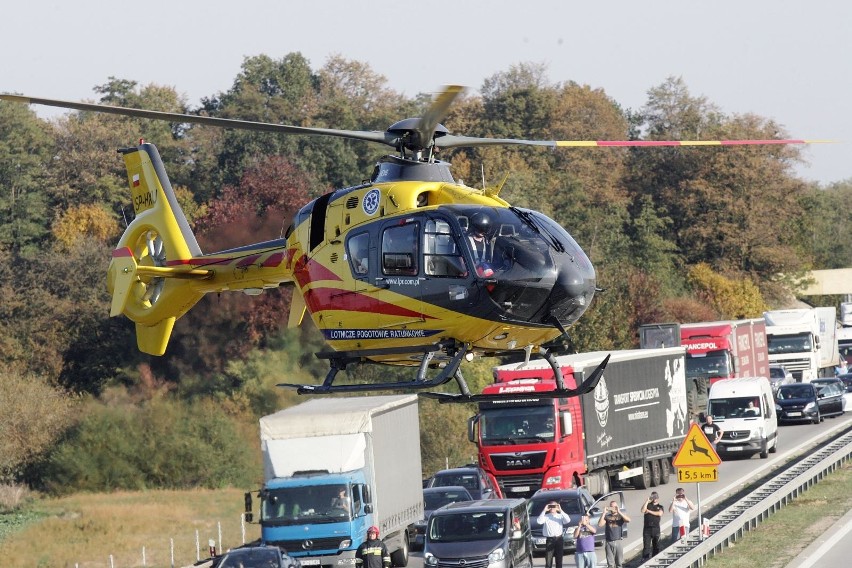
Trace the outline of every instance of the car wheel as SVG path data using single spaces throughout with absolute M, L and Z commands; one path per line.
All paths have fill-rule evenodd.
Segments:
M 776 431 L 776 434 L 775 439 L 772 446 L 769 451 L 771 453 L 776 453 L 778 448 L 778 435 Z
M 818 411 L 813 420 L 812 419 L 813 424 L 817 424 L 821 422 L 822 420 L 822 418 L 820 412 Z
M 762 444 L 762 448 L 760 452 L 759 456 L 762 460 L 768 458 L 768 440 L 764 439 Z

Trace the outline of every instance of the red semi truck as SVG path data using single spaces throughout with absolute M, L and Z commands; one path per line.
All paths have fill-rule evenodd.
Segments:
M 747 377 L 769 377 L 769 358 L 766 333 L 766 325 L 763 318 L 725 321 L 690 323 L 680 325 L 681 344 L 686 348 L 686 368 L 687 390 L 691 416 L 706 410 L 707 394 L 712 383 L 723 379 Z
M 478 413 L 468 420 L 468 437 L 477 446 L 480 466 L 495 477 L 505 497 L 529 497 L 538 489 L 563 489 L 584 485 L 596 496 L 608 493 L 613 482 L 629 480 L 637 489 L 668 483 L 672 457 L 677 451 L 688 428 L 683 347 L 613 351 L 603 376 L 592 394 L 571 398 L 553 398 L 545 395 L 554 389 L 553 373 L 547 362 L 539 361 L 498 366 L 494 370 L 495 383 L 486 387 L 482 394 L 515 393 L 523 396 L 480 402 Z M 574 388 L 596 368 L 608 353 L 596 352 L 557 357 L 567 388 Z

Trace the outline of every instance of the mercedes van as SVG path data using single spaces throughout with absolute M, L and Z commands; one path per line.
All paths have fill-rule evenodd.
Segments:
M 533 568 L 533 551 L 529 518 L 525 499 L 511 499 L 491 499 L 453 503 L 435 510 L 428 520 L 423 557 L 424 566 L 430 568 L 439 566 L 449 568 Z
M 768 453 L 777 451 L 778 431 L 778 420 L 771 385 L 766 377 L 745 377 L 721 380 L 712 385 L 708 397 L 708 413 L 723 431 L 723 436 L 715 448 L 720 457 L 740 455 L 749 456 L 759 454 L 761 458 L 768 458 Z

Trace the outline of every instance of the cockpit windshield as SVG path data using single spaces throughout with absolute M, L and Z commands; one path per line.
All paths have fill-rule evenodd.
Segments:
M 424 248 L 427 274 L 456 276 L 466 275 L 469 270 L 486 282 L 489 297 L 506 315 L 529 321 L 551 322 L 554 317 L 566 326 L 576 321 L 586 308 L 594 291 L 594 271 L 587 257 L 574 240 L 562 227 L 542 214 L 525 209 L 476 206 L 453 206 L 446 209 L 453 217 L 449 222 L 435 221 L 433 226 L 426 226 Z M 457 242 L 450 233 L 459 234 Z M 455 249 L 456 242 L 465 252 Z

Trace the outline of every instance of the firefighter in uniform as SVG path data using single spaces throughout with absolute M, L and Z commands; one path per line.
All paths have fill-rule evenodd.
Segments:
M 367 540 L 358 547 L 355 557 L 356 568 L 390 568 L 391 564 L 390 557 L 387 547 L 379 537 L 379 529 L 375 526 L 371 526 L 367 532 Z

